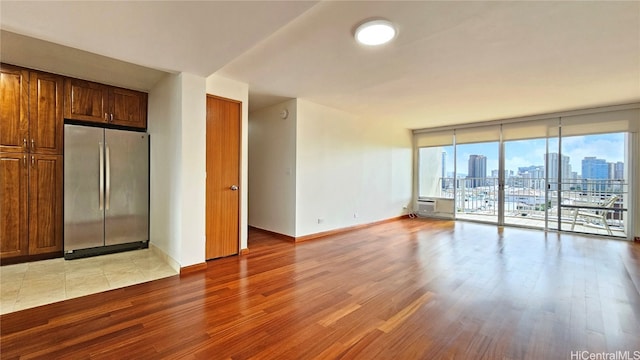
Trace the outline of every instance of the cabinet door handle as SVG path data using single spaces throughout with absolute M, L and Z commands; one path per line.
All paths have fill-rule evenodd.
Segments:
M 31 164 L 33 168 L 35 165 L 35 156 L 31 156 Z
M 108 122 L 108 115 L 105 111 L 104 120 L 105 118 L 105 122 Z
M 110 114 L 110 122 L 113 122 L 113 114 Z
M 31 149 L 34 150 L 35 150 L 35 142 L 33 138 L 31 140 Z
M 26 150 L 27 146 L 27 139 L 25 138 L 23 138 L 23 146 Z
M 27 162 L 26 155 L 24 155 L 23 158 L 23 165 L 26 169 L 27 165 Z

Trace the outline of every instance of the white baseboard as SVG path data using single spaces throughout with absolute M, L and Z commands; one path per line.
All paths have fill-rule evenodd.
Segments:
M 171 267 L 175 270 L 175 271 L 180 272 L 180 265 L 177 261 L 167 254 L 161 249 L 150 242 L 149 245 L 150 250 L 155 254 L 162 259 Z

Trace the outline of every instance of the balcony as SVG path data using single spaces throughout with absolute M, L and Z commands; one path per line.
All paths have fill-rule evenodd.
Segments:
M 537 228 L 544 228 L 546 214 L 549 229 L 558 229 L 558 220 L 561 230 L 618 237 L 627 237 L 626 226 L 628 190 L 628 185 L 625 181 L 611 180 L 589 180 L 565 181 L 559 187 L 557 183 L 547 183 L 542 179 L 508 178 L 504 188 L 504 224 Z M 439 178 L 439 197 L 454 198 L 454 185 L 456 189 L 456 218 L 469 220 L 498 223 L 498 178 Z

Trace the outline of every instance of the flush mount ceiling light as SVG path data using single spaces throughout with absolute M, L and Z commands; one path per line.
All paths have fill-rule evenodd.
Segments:
M 365 45 L 370 45 L 372 46 L 385 44 L 390 41 L 396 36 L 397 32 L 394 26 L 390 21 L 379 19 L 375 20 L 367 21 L 358 26 L 355 31 L 355 37 L 358 42 Z

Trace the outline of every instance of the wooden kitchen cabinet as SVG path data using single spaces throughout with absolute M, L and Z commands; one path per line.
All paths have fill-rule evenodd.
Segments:
M 0 258 L 3 259 L 25 256 L 62 252 L 63 244 L 62 231 L 63 197 L 63 157 L 59 155 L 52 155 L 17 153 L 0 153 Z
M 66 78 L 65 83 L 65 94 L 64 117 L 70 119 L 105 124 L 117 125 L 145 129 L 147 120 L 147 94 L 142 92 L 114 87 L 78 79 Z
M 28 258 L 33 255 L 62 253 L 63 134 L 64 128 L 63 108 L 64 80 L 61 76 L 0 63 L 1 74 L 0 83 L 2 96 L 0 102 L 0 258 L 4 260 L 11 258 Z
M 0 152 L 22 152 L 27 151 L 29 111 L 29 74 L 28 70 L 10 65 L 0 64 Z
M 63 77 L 56 75 L 46 73 L 31 71 L 29 84 L 30 90 L 29 102 L 30 104 L 29 119 L 28 144 L 31 153 L 56 155 L 63 154 L 63 135 L 64 129 L 63 106 Z
M 0 152 L 19 152 L 49 154 L 63 154 L 63 80 L 61 76 L 24 69 L 8 65 L 2 64 L 0 83 L 2 95 L 0 102 Z
M 23 153 L 0 153 L 0 259 L 22 256 L 28 255 L 29 248 L 28 229 L 28 166 L 27 161 L 28 155 Z
M 107 123 L 109 110 L 108 106 L 109 86 L 78 79 L 69 78 L 65 78 L 65 91 L 64 118 L 78 120 L 101 123 Z
M 63 248 L 63 176 L 63 157 L 58 155 L 45 155 L 37 154 L 31 156 L 29 164 L 29 192 L 28 196 L 29 230 L 29 255 L 33 255 L 46 253 L 61 252 Z
M 140 128 L 146 128 L 147 114 L 147 93 L 119 88 L 113 88 L 110 93 L 110 105 L 111 103 L 113 117 L 111 121 L 114 125 L 119 125 Z

